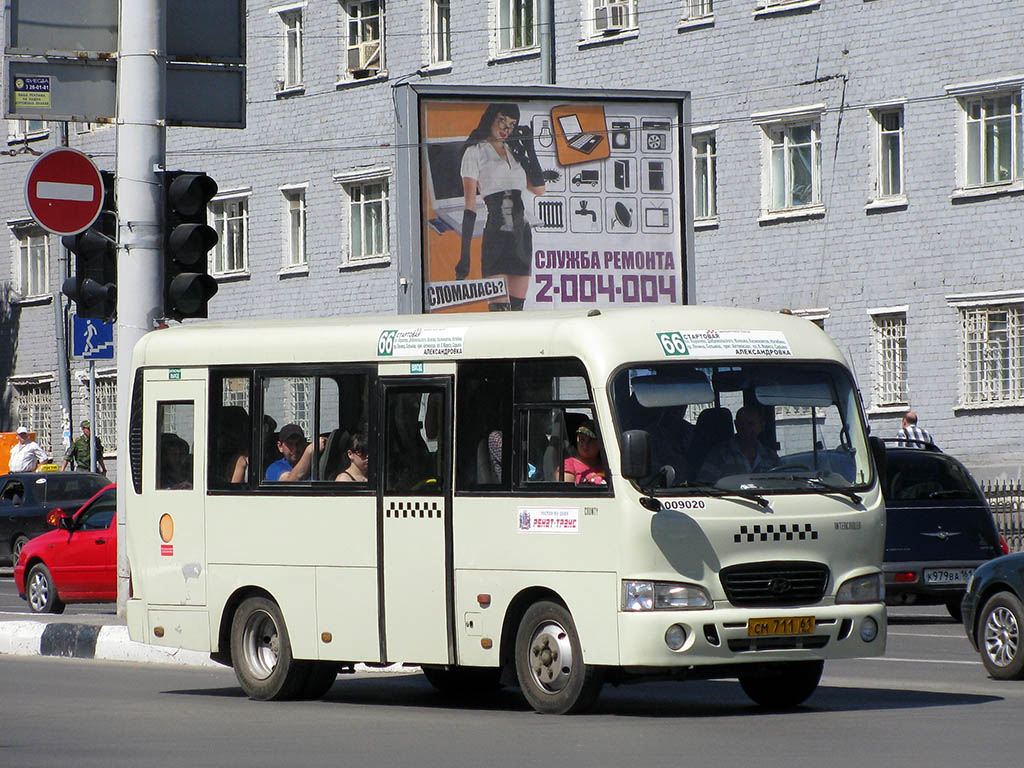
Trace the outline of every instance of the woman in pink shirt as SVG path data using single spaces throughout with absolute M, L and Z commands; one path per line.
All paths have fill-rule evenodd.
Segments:
M 579 485 L 591 484 L 606 485 L 605 469 L 601 456 L 601 447 L 593 424 L 590 420 L 586 420 L 576 429 L 576 436 L 577 456 L 566 458 L 564 462 L 564 480 Z

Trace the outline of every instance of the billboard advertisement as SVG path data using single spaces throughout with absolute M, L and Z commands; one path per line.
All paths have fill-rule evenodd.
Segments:
M 423 97 L 418 101 L 423 297 L 423 312 L 445 312 L 606 307 L 685 302 L 686 251 L 684 157 L 681 98 L 617 99 L 613 96 L 589 97 L 579 92 L 545 94 L 534 88 L 528 96 L 512 98 L 507 90 L 489 98 Z

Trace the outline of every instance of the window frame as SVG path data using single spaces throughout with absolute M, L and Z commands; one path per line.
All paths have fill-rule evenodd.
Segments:
M 906 201 L 905 170 L 905 112 L 902 102 L 871 107 L 870 112 L 872 120 L 874 160 L 874 196 L 872 202 L 881 203 L 896 203 Z M 887 137 L 895 137 L 898 168 L 895 180 L 899 189 L 893 189 L 892 167 L 888 160 Z M 896 114 L 899 125 L 894 129 L 887 128 L 884 119 Z
M 428 23 L 427 27 L 429 56 L 428 60 L 431 65 L 445 65 L 451 63 L 451 0 L 428 0 Z
M 335 175 L 334 180 L 341 186 L 343 211 L 343 240 L 341 269 L 377 264 L 389 264 L 391 260 L 391 205 L 390 194 L 392 170 L 384 167 Z M 357 252 L 353 246 L 355 233 L 353 222 L 353 207 L 359 207 L 361 223 L 365 201 L 353 202 L 353 190 L 378 185 L 382 185 L 381 251 L 366 254 L 361 247 L 359 255 L 353 255 Z M 365 229 L 360 223 L 359 233 L 360 239 Z
M 494 18 L 493 48 L 496 57 L 510 57 L 539 51 L 539 0 L 494 0 Z M 524 39 L 521 45 L 514 45 L 515 34 L 525 38 L 530 37 L 529 41 Z M 532 17 L 516 19 L 517 15 L 524 16 L 528 6 Z
M 694 217 L 695 223 L 711 223 L 718 220 L 717 186 L 717 132 L 713 129 L 695 129 L 692 133 L 691 144 L 692 150 L 694 181 Z M 700 163 L 705 163 L 709 170 L 703 184 L 699 174 L 699 167 Z M 703 140 L 705 151 L 700 151 L 697 144 Z M 707 210 L 699 209 L 702 199 L 707 206 Z
M 14 406 L 11 413 L 16 414 L 17 424 L 26 426 L 30 432 L 36 432 L 36 442 L 50 455 L 54 454 L 53 448 L 52 415 L 55 377 L 51 374 L 20 377 L 11 377 L 8 382 L 14 393 Z
M 282 52 L 280 76 L 277 80 L 277 92 L 284 92 L 302 90 L 304 86 L 304 58 L 303 43 L 305 2 L 271 8 L 270 12 L 277 15 L 281 24 Z
M 248 241 L 248 232 L 249 202 L 251 198 L 251 190 L 240 191 L 229 191 L 214 197 L 208 204 L 208 215 L 211 220 L 211 225 L 218 234 L 218 242 L 210 252 L 208 266 L 209 274 L 218 279 L 249 276 Z M 237 226 L 240 230 L 241 252 L 241 265 L 234 268 L 219 269 L 221 262 L 226 263 L 226 250 L 229 239 L 225 236 L 230 230 L 232 222 L 238 222 Z M 228 216 L 231 203 L 239 203 L 242 207 L 240 214 Z
M 948 85 L 944 88 L 947 94 L 955 99 L 959 127 L 956 163 L 956 186 L 950 195 L 951 202 L 955 203 L 974 198 L 982 198 L 1024 191 L 1024 74 L 988 80 Z M 971 176 L 970 160 L 971 150 L 971 106 L 976 103 L 1008 96 L 1011 100 L 1010 127 L 1010 178 L 1006 180 L 983 181 L 981 177 L 974 181 Z M 980 154 L 978 161 L 979 174 L 983 172 L 985 164 L 985 152 L 984 129 L 982 124 L 979 128 L 978 150 Z
M 10 118 L 8 121 L 8 144 L 39 141 L 49 137 L 50 131 L 46 121 L 17 118 Z M 32 127 L 36 122 L 40 126 L 36 128 Z
M 639 27 L 638 12 L 638 0 L 585 0 L 585 10 L 584 17 L 587 23 L 586 33 L 588 37 L 598 39 L 617 36 L 624 33 L 637 31 Z M 615 17 L 616 12 L 620 17 L 617 24 Z M 604 27 L 599 26 L 602 18 L 604 19 Z
M 356 82 L 387 77 L 386 45 L 386 6 L 383 0 L 339 0 L 341 35 L 343 42 L 343 50 L 339 82 Z M 376 57 L 376 66 L 362 66 L 364 57 L 363 48 L 377 44 L 376 53 L 365 57 L 368 64 Z M 353 50 L 359 50 L 359 67 L 352 67 L 352 54 Z M 376 6 L 376 13 L 364 13 L 371 6 Z
M 20 300 L 26 301 L 49 298 L 51 294 L 51 276 L 50 237 L 47 232 L 33 223 L 20 223 L 10 227 L 13 241 L 12 248 L 16 255 L 12 262 L 14 289 Z M 32 262 L 39 260 L 41 248 L 41 265 L 36 266 Z
M 1016 407 L 1024 406 L 1024 293 L 1010 291 L 978 296 L 949 297 L 949 303 L 958 310 L 960 330 L 960 385 L 957 408 L 966 409 Z M 991 316 L 1005 313 L 1005 329 L 991 329 Z M 1005 340 L 992 342 L 991 335 L 1005 332 Z M 986 327 L 972 327 L 972 320 L 979 321 L 984 318 Z M 984 344 L 997 344 L 995 352 L 985 349 Z
M 872 325 L 872 352 L 873 372 L 871 409 L 875 412 L 905 411 L 909 404 L 907 306 L 879 308 L 868 310 Z
M 756 114 L 751 116 L 752 123 L 762 131 L 762 178 L 761 189 L 762 207 L 759 219 L 762 223 L 787 219 L 821 217 L 826 211 L 823 195 L 822 130 L 822 119 L 826 111 L 826 105 L 822 103 L 804 107 Z M 794 193 L 792 168 L 796 150 L 808 146 L 811 152 L 810 173 L 811 198 L 807 203 L 793 204 Z M 775 202 L 777 195 L 777 152 L 782 149 L 782 206 L 777 206 Z M 810 129 L 809 141 L 793 141 L 795 129 Z M 781 143 L 777 140 L 781 134 Z
M 308 273 L 309 267 L 308 242 L 307 237 L 308 211 L 306 200 L 307 184 L 295 184 L 280 187 L 283 200 L 283 225 L 282 229 L 283 243 L 281 274 Z

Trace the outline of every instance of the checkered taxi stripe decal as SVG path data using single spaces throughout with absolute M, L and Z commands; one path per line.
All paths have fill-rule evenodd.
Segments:
M 740 543 L 745 542 L 749 543 L 754 542 L 806 540 L 817 540 L 819 536 L 818 532 L 812 528 L 812 523 L 802 524 L 773 524 L 741 525 L 738 533 L 734 535 L 734 543 Z
M 395 501 L 388 504 L 385 510 L 385 518 L 396 519 L 441 519 L 442 513 L 438 501 Z

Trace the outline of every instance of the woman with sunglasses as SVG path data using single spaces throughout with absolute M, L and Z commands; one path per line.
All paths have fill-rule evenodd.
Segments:
M 361 433 L 356 433 L 353 437 L 347 453 L 350 462 L 349 467 L 336 476 L 336 482 L 353 482 L 364 483 L 368 482 L 367 471 L 368 467 L 367 442 L 366 437 Z

